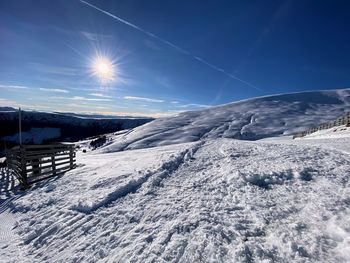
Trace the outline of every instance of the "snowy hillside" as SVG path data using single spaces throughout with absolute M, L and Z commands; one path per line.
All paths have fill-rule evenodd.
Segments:
M 350 90 L 274 96 L 249 100 L 200 111 L 183 113 L 173 117 L 153 121 L 143 126 L 107 137 L 113 141 L 99 150 L 77 153 L 77 168 L 63 175 L 37 184 L 24 192 L 19 190 L 14 180 L 4 169 L 0 169 L 0 262 L 165 262 L 327 262 L 331 263 L 350 262 L 350 132 L 348 127 L 336 127 L 293 141 L 290 136 L 270 137 L 274 135 L 286 134 L 314 123 L 333 119 L 349 108 Z M 231 137 L 244 138 L 256 138 L 271 137 L 256 141 L 236 140 Z M 144 147 L 136 150 L 120 151 L 118 150 Z
M 248 140 L 252 140 L 282 135 L 289 135 L 298 132 L 315 125 L 333 120 L 341 115 L 346 111 L 350 111 L 350 89 L 342 90 L 311 92 L 278 95 L 263 97 L 241 101 L 225 105 L 202 110 L 182 113 L 172 117 L 158 119 L 141 127 L 136 128 L 129 133 L 116 137 L 114 144 L 104 150 L 110 152 L 118 151 L 128 149 L 134 149 L 179 143 L 198 141 L 205 138 L 232 138 Z

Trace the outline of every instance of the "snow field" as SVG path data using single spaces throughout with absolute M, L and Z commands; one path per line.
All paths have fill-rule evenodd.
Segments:
M 337 151 L 318 139 L 318 146 L 313 145 L 311 139 L 306 146 L 300 141 L 251 142 L 228 139 L 217 139 L 175 145 L 114 153 L 78 154 L 78 168 L 48 182 L 36 185 L 23 196 L 1 194 L 1 217 L 11 215 L 17 224 L 7 223 L 0 231 L 8 233 L 10 225 L 12 246 L 1 245 L 0 261 L 7 262 L 236 262 L 349 262 L 349 213 L 350 196 L 349 179 L 350 157 L 345 148 Z M 344 144 L 350 142 L 349 138 L 342 138 Z

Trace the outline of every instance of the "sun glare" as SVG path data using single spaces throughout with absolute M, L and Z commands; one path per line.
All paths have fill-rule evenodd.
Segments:
M 102 82 L 107 82 L 112 81 L 116 78 L 115 73 L 116 69 L 115 68 L 116 66 L 108 59 L 104 57 L 98 57 L 93 63 L 93 74 Z

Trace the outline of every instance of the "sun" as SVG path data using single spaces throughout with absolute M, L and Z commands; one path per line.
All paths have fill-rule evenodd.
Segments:
M 112 61 L 105 57 L 97 57 L 93 62 L 92 69 L 93 75 L 95 75 L 101 82 L 106 83 L 104 82 L 109 82 L 114 80 L 116 76 L 116 65 L 114 65 Z

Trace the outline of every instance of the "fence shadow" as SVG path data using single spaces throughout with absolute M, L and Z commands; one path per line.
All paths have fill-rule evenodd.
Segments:
M 17 194 L 20 190 L 19 188 L 20 188 L 19 182 L 9 173 L 11 173 L 9 169 L 5 168 L 0 168 L 0 196 L 7 197 L 9 197 L 13 195 L 13 194 Z
M 10 170 L 6 168 L 0 168 L 0 213 L 1 213 L 9 209 L 11 210 L 14 209 L 13 201 L 14 201 L 19 198 L 24 194 L 23 191 L 21 191 L 19 182 L 16 180 L 14 176 L 12 176 Z
M 24 196 L 28 193 L 36 190 L 43 187 L 48 184 L 60 179 L 64 174 L 64 173 L 48 179 L 44 181 L 41 181 L 31 185 L 29 188 L 24 188 L 16 178 L 11 174 L 11 170 L 4 168 L 0 168 L 0 214 L 7 210 L 10 211 L 19 211 L 20 208 L 16 206 L 15 201 L 20 198 Z

